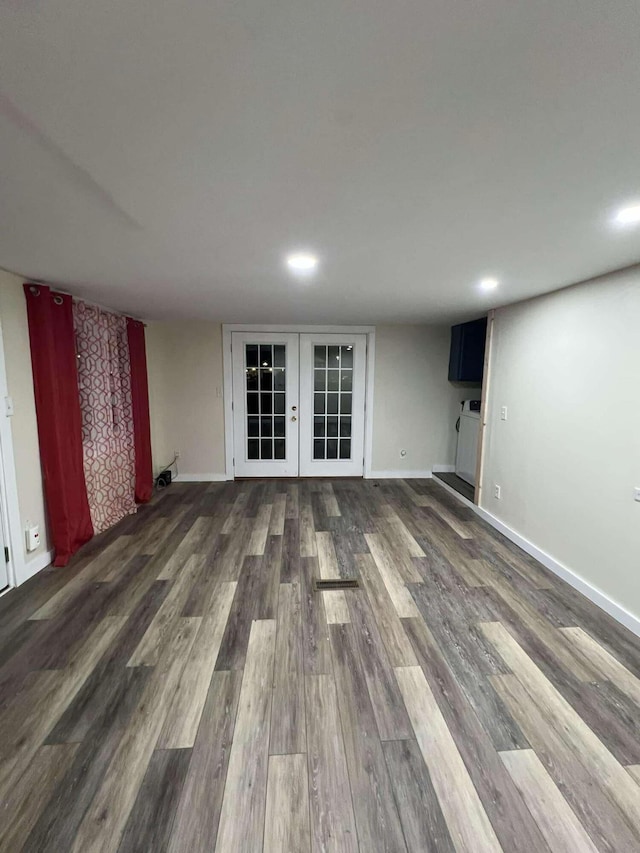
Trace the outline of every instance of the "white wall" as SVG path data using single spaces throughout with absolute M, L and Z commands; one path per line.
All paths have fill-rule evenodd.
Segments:
M 441 326 L 404 326 L 377 326 L 376 335 L 372 468 L 374 472 L 396 471 L 429 471 L 437 464 L 453 464 L 455 459 L 456 437 L 455 424 L 460 408 L 460 400 L 480 395 L 479 390 L 461 389 L 450 384 L 447 379 L 450 343 L 450 328 Z M 408 452 L 404 458 L 400 456 L 401 448 Z
M 640 503 L 633 501 L 633 488 L 640 485 L 640 271 L 581 285 L 496 311 L 491 364 L 491 379 L 481 507 L 640 619 Z M 494 484 L 502 486 L 502 500 L 493 498 Z M 508 406 L 508 421 L 500 420 L 500 407 Z
M 21 529 L 18 542 L 13 543 L 14 549 L 20 549 L 15 560 L 20 582 L 33 573 L 28 564 L 40 567 L 47 562 L 46 554 L 50 547 L 47 530 L 45 505 L 39 451 L 26 305 L 23 289 L 23 279 L 0 269 L 0 313 L 8 391 L 14 403 L 14 415 L 10 420 L 16 475 Z M 41 544 L 34 552 L 26 553 L 24 531 L 27 521 L 40 526 Z
M 224 441 L 224 416 L 222 390 L 222 329 L 220 324 L 201 321 L 177 321 L 147 324 L 146 331 L 153 465 L 155 475 L 171 461 L 175 450 L 179 450 L 178 471 L 183 476 L 224 476 L 225 468 Z
M 454 427 L 460 400 L 477 392 L 453 387 L 447 380 L 449 349 L 449 329 L 444 327 L 418 326 L 384 326 L 376 328 L 376 347 L 373 426 L 373 472 L 406 471 L 430 471 L 434 464 L 453 464 L 456 436 Z M 155 474 L 171 460 L 175 449 L 180 449 L 179 472 L 184 476 L 204 475 L 225 476 L 223 399 L 216 395 L 223 385 L 221 324 L 208 322 L 182 321 L 148 324 L 146 331 L 154 470 Z M 400 449 L 407 449 L 406 457 L 400 457 Z

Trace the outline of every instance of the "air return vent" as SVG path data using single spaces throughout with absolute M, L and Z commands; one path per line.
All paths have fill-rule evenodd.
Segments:
M 357 579 L 345 579 L 338 578 L 334 579 L 315 579 L 315 587 L 316 591 L 340 590 L 345 589 L 355 589 L 359 588 L 359 583 Z

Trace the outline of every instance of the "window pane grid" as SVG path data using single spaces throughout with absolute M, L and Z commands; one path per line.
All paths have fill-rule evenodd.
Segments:
M 353 345 L 314 345 L 313 394 L 314 427 L 313 432 L 313 456 L 314 460 L 331 459 L 351 459 L 351 424 L 352 402 L 353 360 Z
M 286 398 L 285 374 L 286 368 L 286 345 L 258 344 L 245 344 L 245 379 L 247 431 L 247 460 L 284 460 L 286 456 L 285 420 Z

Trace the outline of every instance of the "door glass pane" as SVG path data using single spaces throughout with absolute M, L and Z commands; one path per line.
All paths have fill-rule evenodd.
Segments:
M 339 459 L 351 459 L 351 424 L 353 377 L 353 345 L 342 345 L 340 349 L 340 424 L 339 431 L 341 439 L 339 443 Z
M 313 368 L 314 414 L 313 434 L 314 438 L 313 459 L 351 459 L 353 368 L 354 364 L 353 343 L 343 345 L 314 345 Z
M 345 368 L 353 368 L 353 346 L 351 345 L 341 346 L 340 361 L 340 367 L 344 369 Z
M 272 369 L 260 369 L 260 391 L 273 391 L 273 374 Z
M 273 374 L 273 387 L 275 391 L 285 391 L 285 369 L 274 369 Z
M 272 414 L 272 407 L 273 395 L 270 393 L 260 393 L 260 414 Z
M 264 368 L 273 367 L 273 360 L 272 353 L 273 347 L 270 345 L 260 345 L 260 366 Z
M 247 391 L 258 391 L 258 386 L 259 374 L 257 368 L 247 368 L 246 373 L 246 387 Z
M 258 367 L 258 345 L 251 345 L 247 344 L 245 352 L 246 352 L 246 367 L 249 368 L 249 367 L 256 368 Z
M 286 459 L 286 425 L 285 421 L 286 399 L 285 387 L 286 361 L 286 345 L 245 344 L 245 386 L 247 406 L 246 416 L 247 460 L 259 460 Z

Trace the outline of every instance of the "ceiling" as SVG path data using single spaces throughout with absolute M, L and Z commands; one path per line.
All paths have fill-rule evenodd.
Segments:
M 636 0 L 413 0 L 321 0 L 226 0 L 2 0 L 0 7 L 0 267 L 62 286 L 79 296 L 149 319 L 202 317 L 233 322 L 442 322 L 478 315 L 489 307 L 514 301 L 640 261 L 640 230 L 613 228 L 610 219 L 620 205 L 640 199 L 640 5 Z M 290 277 L 283 263 L 284 254 L 300 247 L 313 249 L 321 257 L 320 273 L 305 283 Z M 476 284 L 485 274 L 500 278 L 499 290 L 482 294 Z

